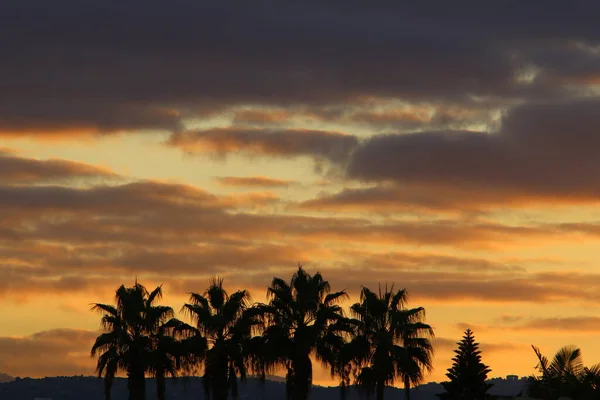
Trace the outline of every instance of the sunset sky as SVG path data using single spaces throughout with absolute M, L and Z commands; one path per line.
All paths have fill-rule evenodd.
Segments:
M 273 276 L 289 279 L 300 262 L 311 274 L 320 271 L 336 290 L 346 289 L 354 302 L 362 284 L 376 290 L 378 283 L 409 289 L 411 306 L 424 306 L 435 333 L 435 371 L 427 380 L 442 381 L 455 346 L 465 328 L 472 327 L 494 376 L 531 374 L 536 363 L 531 343 L 549 355 L 567 343 L 581 346 L 586 364 L 600 363 L 600 24 L 600 1 L 379 1 L 71 0 L 1 0 L 0 5 L 0 361 L 0 371 L 14 376 L 93 375 L 95 363 L 88 353 L 99 328 L 99 316 L 90 312 L 91 302 L 112 302 L 116 286 L 139 279 L 147 288 L 164 283 L 165 303 L 179 310 L 191 291 L 203 292 L 212 276 L 221 275 L 230 291 L 249 288 L 255 301 L 262 301 Z M 326 370 L 315 370 L 315 383 L 334 384 Z

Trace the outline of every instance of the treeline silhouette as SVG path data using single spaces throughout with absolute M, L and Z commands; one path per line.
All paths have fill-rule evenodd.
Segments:
M 189 302 L 183 305 L 182 312 L 192 320 L 189 324 L 174 317 L 174 308 L 157 304 L 163 293 L 160 286 L 150 292 L 138 281 L 131 287 L 120 286 L 116 291 L 115 305 L 95 303 L 92 309 L 100 313 L 103 332 L 96 340 L 90 353 L 97 358 L 97 372 L 104 380 L 104 397 L 110 400 L 112 386 L 119 371 L 126 374 L 129 400 L 146 400 L 146 375 L 154 378 L 158 400 L 166 399 L 166 378 L 201 373 L 206 397 L 218 400 L 239 397 L 238 379 L 244 381 L 251 373 L 263 381 L 267 375 L 279 371 L 285 371 L 285 397 L 289 400 L 307 400 L 312 386 L 313 358 L 329 369 L 332 376 L 339 380 L 340 396 L 344 399 L 350 386 L 354 385 L 369 398 L 374 395 L 377 400 L 384 399 L 385 387 L 399 380 L 404 383 L 406 397 L 410 399 L 410 388 L 424 381 L 424 373 L 432 370 L 432 328 L 424 322 L 425 310 L 421 307 L 411 308 L 407 306 L 407 291 L 386 287 L 377 291 L 362 287 L 359 301 L 350 307 L 350 317 L 344 314 L 339 302 L 348 298 L 346 291 L 333 292 L 320 273 L 310 275 L 300 266 L 290 280 L 274 278 L 267 290 L 268 303 L 251 303 L 249 292 L 245 290 L 228 293 L 219 278 L 214 279 L 203 293 L 191 293 Z
M 100 313 L 103 331 L 92 346 L 91 353 L 97 360 L 96 372 L 104 381 L 103 398 L 109 400 L 119 373 L 124 373 L 129 400 L 146 400 L 146 377 L 152 378 L 151 397 L 163 400 L 174 393 L 174 379 L 184 375 L 184 382 L 194 382 L 188 389 L 199 391 L 197 398 L 223 400 L 239 398 L 241 384 L 247 399 L 248 381 L 265 385 L 266 377 L 282 371 L 286 374 L 282 383 L 266 382 L 270 389 L 254 395 L 281 398 L 292 400 L 308 400 L 311 394 L 314 359 L 325 367 L 339 383 L 338 388 L 318 388 L 319 392 L 337 390 L 340 398 L 350 400 L 359 394 L 361 398 L 383 400 L 396 380 L 403 384 L 403 397 L 411 400 L 411 389 L 423 382 L 426 373 L 432 371 L 434 329 L 424 322 L 424 307 L 409 308 L 407 289 L 395 290 L 393 286 L 374 291 L 362 286 L 359 301 L 350 306 L 350 315 L 345 315 L 340 303 L 349 297 L 345 291 L 334 292 L 320 273 L 311 275 L 300 266 L 289 281 L 275 277 L 267 289 L 267 303 L 253 303 L 247 290 L 228 293 L 221 278 L 214 278 L 204 292 L 192 294 L 181 310 L 191 323 L 177 319 L 173 308 L 157 304 L 164 294 L 160 286 L 150 292 L 137 281 L 132 287 L 121 286 L 116 290 L 115 305 L 95 303 L 91 309 Z M 487 380 L 491 369 L 483 363 L 480 349 L 471 330 L 467 329 L 455 352 L 452 365 L 446 375 L 449 380 L 434 388 L 436 396 L 443 400 L 483 400 L 517 398 L 525 394 L 537 399 L 556 400 L 565 397 L 574 400 L 600 400 L 600 363 L 589 368 L 583 365 L 580 350 L 573 346 L 562 347 L 550 361 L 533 345 L 539 364 L 535 367 L 540 375 L 532 375 L 525 381 L 510 381 L 512 394 L 505 391 L 506 386 L 494 387 L 500 380 Z
M 0 383 L 0 400 L 29 400 L 37 398 L 50 398 L 54 400 L 101 400 L 105 398 L 102 381 L 95 377 L 85 377 L 76 376 L 72 377 L 25 378 L 7 383 Z M 268 377 L 264 384 L 254 377 L 249 377 L 244 381 L 239 383 L 239 400 L 281 400 L 286 398 L 285 382 L 279 381 L 273 381 Z M 166 378 L 166 395 L 169 400 L 211 400 L 205 395 L 201 377 L 180 377 L 176 381 L 171 378 Z M 436 394 L 443 390 L 442 386 L 437 383 L 427 383 L 411 389 L 411 400 L 437 400 Z M 309 400 L 337 400 L 340 396 L 339 387 L 331 387 L 315 386 L 310 391 Z M 116 378 L 113 384 L 112 395 L 112 400 L 124 400 L 128 399 L 127 378 Z M 385 399 L 400 399 L 404 398 L 403 390 L 395 387 L 386 387 L 385 394 Z M 347 395 L 347 400 L 364 400 L 367 396 L 356 388 L 349 388 Z M 148 399 L 156 399 L 156 384 L 154 379 L 146 378 Z M 509 382 L 502 380 L 505 385 Z

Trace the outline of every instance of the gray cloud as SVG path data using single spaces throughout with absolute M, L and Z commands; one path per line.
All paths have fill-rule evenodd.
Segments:
M 0 183 L 9 183 L 14 184 L 51 182 L 81 178 L 117 178 L 118 175 L 106 168 L 102 168 L 95 166 L 89 164 L 57 159 L 43 160 L 21 157 L 9 152 L 4 152 L 0 151 Z
M 5 371 L 13 376 L 27 376 L 34 377 L 55 376 L 92 375 L 94 371 L 94 364 L 90 361 L 89 352 L 94 340 L 98 333 L 93 331 L 70 329 L 55 329 L 36 333 L 25 337 L 0 337 L 0 351 L 3 355 L 0 359 L 0 370 Z
M 88 188 L 78 188 L 63 186 L 0 186 L 0 205 L 6 209 L 17 209 L 22 211 L 33 210 L 52 210 L 68 212 L 81 211 L 90 213 L 103 211 L 108 214 L 112 212 L 120 213 L 139 209 L 140 205 L 136 200 L 143 202 L 143 208 L 148 212 L 160 209 L 164 210 L 172 205 L 177 205 L 184 209 L 188 207 L 223 208 L 223 200 L 207 192 L 189 185 L 163 183 L 151 181 L 138 181 L 119 185 L 99 185 Z
M 348 157 L 351 151 L 358 143 L 358 139 L 354 136 L 333 132 L 306 130 L 269 130 L 250 128 L 222 128 L 205 131 L 183 132 L 172 135 L 168 142 L 171 146 L 178 147 L 190 153 L 226 155 L 233 153 L 244 152 L 251 155 L 262 155 L 282 157 L 291 156 L 309 156 L 341 162 Z
M 351 2 L 340 6 L 313 0 L 295 4 L 260 1 L 244 4 L 228 1 L 176 2 L 129 0 L 117 3 L 96 4 L 71 0 L 54 1 L 52 9 L 40 0 L 11 0 L 2 2 L 0 14 L 6 16 L 0 29 L 0 46 L 4 51 L 0 74 L 0 86 L 6 100 L 0 102 L 1 130 L 5 132 L 93 131 L 103 133 L 144 129 L 179 130 L 181 117 L 215 111 L 233 104 L 294 104 L 339 103 L 367 97 L 389 97 L 411 99 L 467 99 L 471 95 L 522 96 L 532 89 L 514 81 L 515 72 L 534 61 L 529 48 L 552 48 L 553 43 L 578 41 L 594 43 L 599 35 L 594 18 L 599 7 L 592 2 L 579 2 L 577 8 L 538 2 L 515 6 L 502 3 L 484 6 L 472 1 L 460 8 L 438 0 L 417 5 L 405 2 L 374 4 Z M 547 95 L 549 89 L 536 85 L 537 96 Z M 109 24 L 110 31 L 97 28 Z M 540 62 L 545 69 L 550 61 Z
M 401 184 L 417 186 L 415 197 L 419 195 L 419 186 L 425 187 L 422 195 L 444 195 L 457 207 L 472 204 L 522 204 L 544 202 L 597 202 L 600 198 L 600 180 L 597 174 L 600 164 L 594 150 L 600 143 L 600 118 L 596 111 L 600 104 L 596 98 L 569 102 L 528 104 L 514 108 L 504 118 L 499 132 L 491 133 L 464 131 L 436 132 L 377 136 L 369 140 L 355 151 L 348 168 L 349 176 L 368 181 L 391 181 Z M 364 193 L 364 197 L 373 197 L 382 193 Z M 422 203 L 427 206 L 429 201 L 425 198 Z M 341 193 L 336 201 L 344 200 Z

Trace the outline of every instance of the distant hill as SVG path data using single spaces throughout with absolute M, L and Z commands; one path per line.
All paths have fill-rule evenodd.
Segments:
M 14 380 L 14 378 L 13 377 L 8 375 L 4 373 L 0 373 L 0 383 L 10 382 Z
M 79 377 L 62 377 L 35 379 L 27 378 L 17 379 L 10 382 L 0 383 L 0 400 L 28 400 L 36 398 L 51 398 L 55 400 L 104 400 L 102 380 L 94 377 Z M 268 380 L 263 386 L 254 377 L 239 385 L 240 400 L 252 400 L 285 399 L 285 382 Z M 181 378 L 176 382 L 168 379 L 167 386 L 167 400 L 206 400 L 200 378 L 191 378 Z M 427 383 L 411 390 L 411 400 L 438 400 L 435 394 L 443 392 L 442 386 L 437 383 Z M 340 387 L 325 387 L 315 386 L 311 392 L 310 400 L 335 400 L 340 398 Z M 127 400 L 127 390 L 126 379 L 120 378 L 115 381 L 112 394 L 112 400 Z M 403 389 L 387 388 L 386 398 L 393 399 L 404 399 Z M 147 396 L 148 400 L 156 399 L 155 381 L 147 378 Z M 347 400 L 360 400 L 365 399 L 358 390 L 351 388 L 348 393 Z M 496 384 L 503 387 L 502 382 L 496 380 Z M 518 383 L 510 383 L 511 390 Z M 282 378 L 274 377 L 279 380 Z

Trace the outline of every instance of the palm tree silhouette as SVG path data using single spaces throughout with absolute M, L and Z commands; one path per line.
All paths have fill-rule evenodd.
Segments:
M 351 306 L 351 312 L 358 322 L 357 334 L 354 339 L 358 353 L 354 362 L 358 364 L 357 383 L 370 395 L 375 392 L 377 400 L 383 400 L 385 386 L 394 383 L 397 378 L 401 379 L 405 386 L 405 398 L 410 399 L 410 387 L 423 382 L 423 370 L 432 371 L 433 348 L 430 339 L 434 335 L 431 327 L 422 322 L 426 312 L 422 307 L 407 309 L 406 305 L 408 298 L 406 289 L 394 291 L 393 286 L 388 290 L 387 288 L 376 293 L 365 287 L 361 290 L 360 301 Z
M 238 375 L 243 381 L 247 374 L 248 359 L 246 351 L 246 344 L 250 341 L 253 330 L 260 325 L 260 321 L 255 312 L 250 307 L 251 298 L 248 291 L 242 290 L 229 295 L 224 288 L 222 279 L 216 278 L 202 295 L 195 293 L 190 294 L 190 302 L 183 306 L 182 311 L 191 317 L 195 325 L 194 335 L 184 344 L 191 353 L 192 358 L 204 361 L 203 387 L 208 397 L 212 395 L 213 400 L 227 400 L 229 391 L 235 399 L 238 394 L 237 379 Z
M 574 400 L 585 399 L 598 398 L 600 391 L 600 364 L 593 365 L 592 367 L 585 367 L 583 361 L 581 350 L 575 346 L 571 345 L 560 348 L 551 360 L 541 354 L 540 350 L 534 346 L 532 347 L 539 361 L 536 368 L 541 374 L 541 376 L 530 376 L 529 394 L 538 398 L 547 399 L 551 399 L 561 397 L 569 397 Z
M 154 304 L 162 295 L 162 290 L 160 286 L 149 293 L 144 286 L 136 281 L 133 287 L 126 287 L 122 285 L 117 289 L 115 298 L 116 306 L 98 303 L 93 304 L 92 310 L 103 314 L 101 321 L 104 332 L 96 340 L 91 350 L 91 356 L 98 356 L 97 371 L 100 377 L 104 372 L 105 386 L 105 398 L 110 400 L 110 393 L 113 380 L 119 369 L 126 372 L 128 380 L 129 400 L 145 400 L 146 396 L 145 383 L 145 373 L 149 367 L 149 363 L 153 349 L 153 341 L 152 336 L 157 332 L 158 328 L 173 316 L 173 308 L 165 306 L 158 306 Z
M 330 366 L 331 377 L 339 377 L 340 399 L 345 400 L 348 394 L 348 389 L 351 385 L 353 376 L 356 372 L 357 361 L 362 353 L 361 349 L 362 343 L 358 340 L 354 339 L 358 336 L 351 331 L 357 328 L 357 324 L 352 320 L 348 320 L 347 323 L 349 340 L 345 341 L 335 349 L 336 351 L 332 356 L 333 361 Z M 368 390 L 364 390 L 365 394 L 369 392 Z
M 157 389 L 157 394 L 158 400 L 166 400 L 166 389 L 165 380 L 168 375 L 176 379 L 178 375 L 178 371 L 182 369 L 188 359 L 185 348 L 185 340 L 194 333 L 194 328 L 187 324 L 175 318 L 172 318 L 166 322 L 161 324 L 151 336 L 153 344 L 149 357 L 148 370 L 155 378 Z
M 282 278 L 274 278 L 267 292 L 269 302 L 258 307 L 264 318 L 266 327 L 263 334 L 265 342 L 265 357 L 271 366 L 282 367 L 287 371 L 286 380 L 287 395 L 290 400 L 307 400 L 312 383 L 312 369 L 311 354 L 324 364 L 333 364 L 336 350 L 343 342 L 342 334 L 347 331 L 346 321 L 338 302 L 348 297 L 345 291 L 331 293 L 330 286 L 320 273 L 311 276 L 300 266 L 288 285 Z
M 95 346 L 98 350 L 92 350 L 92 356 L 98 355 L 98 360 L 96 370 L 96 372 L 100 378 L 104 373 L 104 390 L 105 400 L 111 400 L 111 391 L 115 376 L 118 372 L 119 356 L 116 345 L 106 344 L 108 345 L 99 344 L 97 339 Z M 106 337 L 102 340 L 108 342 L 113 342 L 113 339 Z M 105 350 L 99 350 L 102 346 Z M 98 353 L 102 351 L 102 355 Z M 114 342 L 116 342 L 115 338 Z

